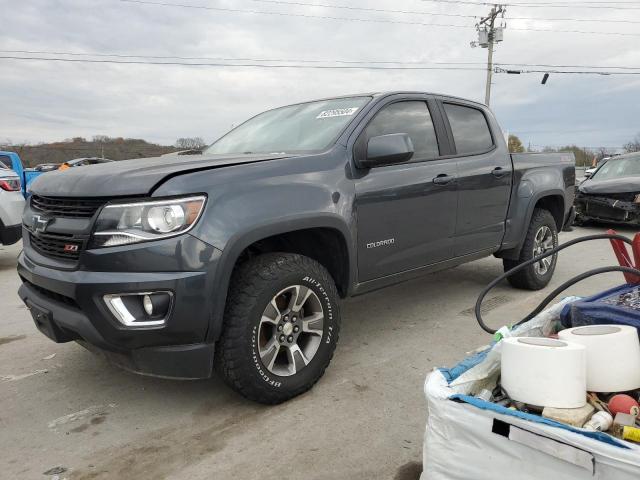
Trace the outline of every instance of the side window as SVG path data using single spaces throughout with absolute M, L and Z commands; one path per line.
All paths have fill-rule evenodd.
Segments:
M 475 108 L 453 104 L 444 103 L 444 107 L 453 135 L 457 153 L 462 155 L 467 154 L 486 152 L 493 146 L 493 142 L 490 130 L 483 112 Z
M 366 146 L 369 139 L 375 136 L 398 133 L 405 133 L 409 135 L 413 144 L 415 153 L 411 161 L 426 160 L 435 158 L 439 156 L 439 150 L 432 120 L 426 103 L 422 101 L 404 101 L 391 104 L 379 111 L 364 131 L 362 144 L 359 149 L 364 157 Z
M 4 155 L 0 155 L 0 168 L 7 167 L 5 168 L 12 169 L 12 164 L 11 160 L 8 156 Z

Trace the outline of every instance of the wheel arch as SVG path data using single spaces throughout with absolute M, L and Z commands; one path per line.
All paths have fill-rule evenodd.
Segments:
M 354 247 L 349 229 L 342 219 L 333 215 L 312 218 L 284 219 L 278 222 L 253 228 L 231 237 L 223 249 L 216 275 L 213 308 L 211 314 L 211 324 L 207 337 L 207 341 L 214 341 L 218 339 L 222 330 L 226 301 L 232 274 L 237 265 L 253 255 L 270 252 L 281 252 L 296 253 L 307 256 L 317 261 L 327 269 L 334 280 L 340 296 L 344 298 L 350 295 L 355 277 Z
M 516 246 L 512 248 L 498 252 L 496 256 L 503 259 L 518 260 L 526 237 L 526 233 L 531 222 L 535 209 L 540 208 L 548 210 L 554 218 L 558 232 L 562 230 L 565 214 L 565 203 L 564 192 L 561 190 L 552 190 L 539 193 L 533 196 L 527 207 L 524 223 L 520 227 L 520 233 L 518 242 Z

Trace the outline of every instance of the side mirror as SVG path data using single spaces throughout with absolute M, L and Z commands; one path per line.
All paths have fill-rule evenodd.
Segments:
M 408 134 L 401 133 L 377 136 L 370 138 L 367 145 L 366 158 L 358 162 L 360 167 L 367 168 L 371 168 L 386 165 L 400 163 L 408 161 L 414 155 L 414 148 L 411 140 Z
M 586 172 L 585 170 L 584 177 L 586 178 L 590 178 L 592 174 L 592 172 Z

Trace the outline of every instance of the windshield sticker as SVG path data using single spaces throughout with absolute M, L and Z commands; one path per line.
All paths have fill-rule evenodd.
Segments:
M 328 118 L 343 116 L 352 116 L 360 107 L 352 107 L 350 108 L 343 108 L 337 109 L 327 110 L 320 112 L 315 119 Z

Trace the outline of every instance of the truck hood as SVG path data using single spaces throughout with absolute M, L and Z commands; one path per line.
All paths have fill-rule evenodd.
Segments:
M 66 170 L 49 172 L 38 177 L 30 186 L 30 191 L 38 195 L 62 197 L 112 197 L 142 195 L 150 194 L 163 180 L 178 175 L 203 170 L 207 170 L 242 164 L 289 158 L 292 155 L 259 155 L 241 154 L 232 156 L 214 155 L 177 155 L 127 160 L 70 168 Z
M 640 192 L 640 176 L 629 176 L 599 181 L 596 179 L 589 179 L 579 185 L 579 192 L 587 194 L 596 194 L 603 195 L 615 193 L 623 193 Z

